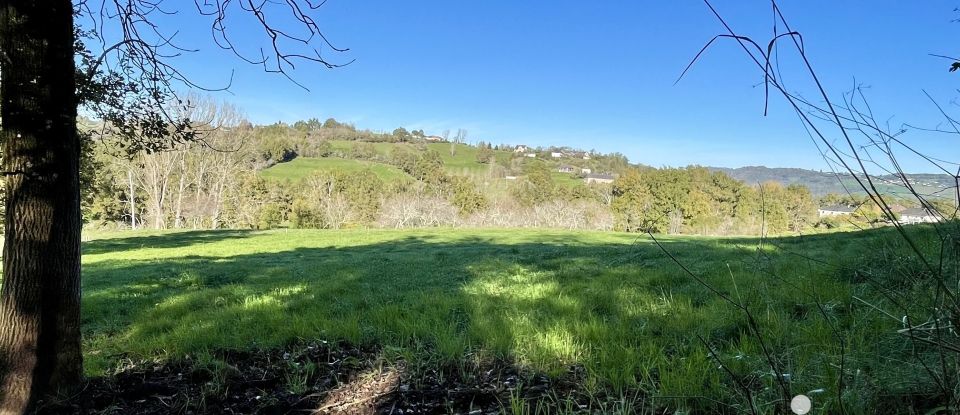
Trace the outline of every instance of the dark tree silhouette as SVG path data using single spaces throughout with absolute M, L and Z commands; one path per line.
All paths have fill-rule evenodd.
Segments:
M 80 215 L 79 178 L 81 139 L 94 138 L 77 133 L 78 106 L 104 122 L 101 133 L 120 137 L 128 152 L 159 151 L 196 138 L 197 123 L 176 117 L 176 107 L 190 106 L 175 95 L 176 87 L 199 87 L 173 66 L 170 59 L 193 50 L 177 45 L 175 31 L 165 32 L 154 17 L 178 13 L 161 0 L 6 0 L 0 6 L 0 115 L 6 202 L 2 289 L 0 293 L 0 414 L 27 412 L 35 401 L 46 394 L 68 390 L 79 383 L 83 372 L 80 345 Z M 320 55 L 320 47 L 341 52 L 329 43 L 312 16 L 323 3 L 310 0 L 195 0 L 185 12 L 198 14 L 210 20 L 212 34 L 218 45 L 248 62 L 288 78 L 299 61 L 337 67 Z M 252 54 L 233 43 L 226 21 L 246 16 L 246 25 L 229 25 L 234 30 L 257 30 L 265 34 L 270 47 Z

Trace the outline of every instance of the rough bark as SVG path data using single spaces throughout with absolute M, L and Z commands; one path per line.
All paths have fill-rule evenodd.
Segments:
M 79 318 L 80 306 L 80 252 L 79 141 L 76 129 L 76 104 L 74 71 L 72 5 L 70 0 L 8 0 L 0 3 L 0 91 L 2 123 L 3 167 L 6 180 L 5 242 L 3 248 L 3 285 L 0 291 L 0 413 L 22 413 L 41 395 L 77 384 L 81 375 Z

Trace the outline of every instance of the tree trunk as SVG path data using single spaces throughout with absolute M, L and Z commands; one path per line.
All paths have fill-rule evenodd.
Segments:
M 135 194 L 135 185 L 133 177 L 133 172 L 132 167 L 129 167 L 127 173 L 128 173 L 129 193 L 128 198 L 129 200 L 130 218 L 131 229 L 135 230 L 137 227 L 136 199 Z
M 76 129 L 75 71 L 73 49 L 73 6 L 70 0 L 8 0 L 0 3 L 0 91 L 2 124 L 3 166 L 6 182 L 5 242 L 3 248 L 3 285 L 0 291 L 0 413 L 22 413 L 39 397 L 76 384 L 81 378 L 80 330 L 80 261 L 79 140 Z
M 179 229 L 183 227 L 182 215 L 183 197 L 186 190 L 187 181 L 186 180 L 187 171 L 186 162 L 186 152 L 189 150 L 183 150 L 179 152 L 180 162 L 180 173 L 177 192 L 177 197 L 175 209 L 175 228 Z

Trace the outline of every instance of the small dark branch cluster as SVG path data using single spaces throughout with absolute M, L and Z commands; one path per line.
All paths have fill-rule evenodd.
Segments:
M 315 3 L 309 0 L 298 1 L 294 0 L 269 1 L 263 0 L 193 0 L 198 12 L 213 19 L 211 30 L 213 38 L 219 47 L 228 50 L 247 63 L 261 65 L 266 72 L 280 74 L 302 87 L 306 88 L 291 77 L 289 72 L 295 69 L 298 62 L 320 64 L 328 68 L 335 68 L 350 64 L 353 60 L 343 63 L 334 63 L 322 55 L 321 48 L 325 47 L 335 52 L 345 52 L 350 49 L 336 47 L 321 30 L 315 19 L 310 13 L 320 8 L 326 1 Z M 235 16 L 237 12 L 230 12 L 234 8 L 253 18 L 270 42 L 270 50 L 260 49 L 254 53 L 244 50 L 233 40 L 228 23 L 228 16 Z M 277 15 L 284 15 L 295 23 L 292 27 L 282 27 L 277 20 Z
M 192 50 L 179 46 L 176 41 L 176 33 L 168 35 L 153 22 L 157 15 L 174 13 L 161 8 L 161 2 L 129 0 L 85 0 L 74 3 L 77 22 L 75 51 L 78 57 L 78 104 L 82 114 L 97 121 L 97 125 L 86 133 L 93 138 L 111 139 L 121 152 L 128 155 L 168 150 L 180 144 L 196 140 L 208 126 L 203 126 L 188 118 L 178 117 L 192 104 L 180 98 L 177 92 L 181 88 L 210 90 L 194 83 L 173 64 L 173 59 Z M 105 34 L 105 28 L 117 29 Z
M 220 91 L 228 89 L 232 82 L 232 73 L 224 86 L 211 87 L 198 84 L 176 66 L 176 59 L 200 50 L 186 46 L 178 37 L 179 32 L 166 25 L 162 29 L 158 21 L 184 12 L 212 18 L 212 38 L 220 47 L 229 50 L 248 63 L 262 65 L 266 72 L 281 74 L 300 86 L 290 75 L 296 61 L 323 64 L 326 68 L 340 67 L 320 55 L 321 45 L 339 53 L 347 50 L 333 47 L 311 15 L 324 4 L 304 0 L 286 0 L 281 2 L 246 0 L 195 0 L 194 6 L 182 11 L 175 7 L 185 5 L 161 0 L 74 0 L 77 27 L 75 48 L 78 56 L 78 97 L 81 114 L 100 122 L 91 134 L 95 137 L 111 137 L 125 154 L 170 150 L 182 144 L 196 141 L 219 126 L 189 117 L 198 102 L 181 96 L 181 90 Z M 251 58 L 232 41 L 231 32 L 250 29 L 239 24 L 228 30 L 228 18 L 238 19 L 245 16 L 254 20 L 254 27 L 262 28 L 270 43 L 270 54 L 261 50 L 257 58 Z

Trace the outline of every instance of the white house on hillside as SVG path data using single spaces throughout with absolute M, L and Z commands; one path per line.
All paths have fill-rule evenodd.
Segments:
M 933 223 L 935 223 L 939 221 L 936 213 L 930 210 L 922 208 L 914 208 L 910 209 L 906 209 L 899 213 L 900 217 L 900 222 L 904 224 Z
M 551 152 L 551 157 L 554 158 L 560 158 L 564 156 L 564 154 L 560 152 Z
M 822 218 L 825 217 L 833 216 L 848 215 L 853 214 L 856 210 L 856 208 L 842 205 L 835 205 L 831 206 L 822 207 L 818 209 L 818 217 Z
M 536 154 L 534 153 L 527 153 L 523 156 L 530 158 L 536 158 Z
M 514 153 L 526 153 L 528 149 L 528 147 L 524 145 L 517 145 L 515 148 Z
M 584 179 L 586 184 L 597 183 L 611 183 L 615 180 L 615 176 L 607 174 L 587 174 Z

